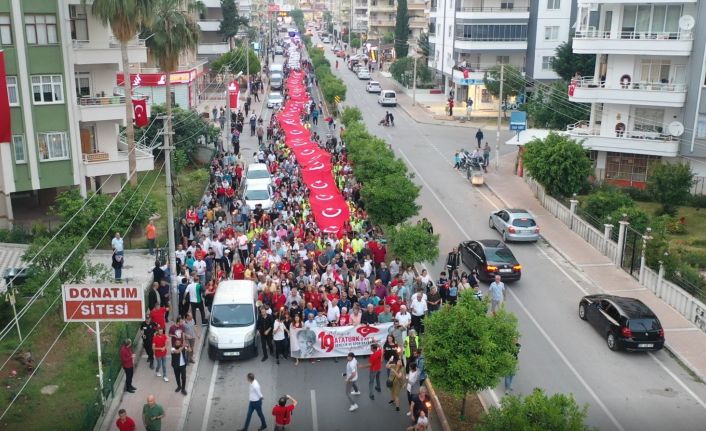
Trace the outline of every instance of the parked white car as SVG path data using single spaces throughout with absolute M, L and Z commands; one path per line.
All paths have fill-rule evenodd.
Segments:
M 358 79 L 363 80 L 367 80 L 371 79 L 371 76 L 369 71 L 363 67 L 362 67 L 358 69 L 357 75 Z
M 366 86 L 366 91 L 369 93 L 374 93 L 378 94 L 381 93 L 382 89 L 381 85 L 379 82 L 375 81 L 369 81 L 367 85 Z

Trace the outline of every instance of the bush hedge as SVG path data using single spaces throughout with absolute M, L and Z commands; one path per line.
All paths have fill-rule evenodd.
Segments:
M 323 51 L 312 46 L 310 40 L 305 39 L 305 44 L 311 61 L 314 68 L 315 75 L 324 98 L 324 99 L 332 109 L 334 106 L 337 95 L 341 101 L 345 100 L 346 92 L 347 89 L 343 81 L 332 74 L 330 62 L 326 59 Z M 332 113 L 336 110 L 331 109 Z

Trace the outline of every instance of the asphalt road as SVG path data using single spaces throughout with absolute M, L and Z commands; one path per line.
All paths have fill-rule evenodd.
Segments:
M 513 384 L 516 393 L 527 394 L 537 386 L 551 393 L 570 393 L 582 404 L 589 404 L 588 423 L 602 430 L 704 430 L 706 417 L 706 385 L 698 381 L 664 350 L 650 355 L 608 351 L 604 338 L 577 317 L 578 300 L 586 293 L 599 293 L 579 272 L 546 243 L 532 244 L 512 244 L 511 248 L 523 267 L 522 280 L 509 286 L 506 307 L 518 316 L 522 348 L 519 358 L 519 369 Z M 383 108 L 377 105 L 377 96 L 365 93 L 365 81 L 360 81 L 345 67 L 337 72 L 347 85 L 347 104 L 357 106 L 362 112 L 369 129 L 387 141 L 415 175 L 415 180 L 423 188 L 418 202 L 422 207 L 420 216 L 427 217 L 440 235 L 442 256 L 464 239 L 499 238 L 498 234 L 488 228 L 488 214 L 503 205 L 485 188 L 472 188 L 464 176 L 452 169 L 453 153 L 461 146 L 472 147 L 475 129 L 418 124 L 400 108 Z M 396 126 L 388 128 L 376 125 L 387 109 L 393 109 Z M 444 267 L 442 258 L 433 264 L 426 264 L 435 278 Z M 500 385 L 489 394 L 495 402 L 503 396 L 504 388 Z M 502 131 L 501 143 L 510 138 L 510 131 Z M 501 153 L 514 151 L 514 147 L 501 145 Z M 327 45 L 327 55 L 332 63 L 336 60 Z M 492 133 L 485 129 L 486 138 Z

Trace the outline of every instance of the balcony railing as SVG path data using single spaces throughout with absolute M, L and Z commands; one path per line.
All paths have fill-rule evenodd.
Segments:
M 111 160 L 107 152 L 95 151 L 92 153 L 83 153 L 82 156 L 83 161 L 87 163 L 99 162 L 103 162 Z
M 72 45 L 74 49 L 93 49 L 97 48 L 96 41 L 88 40 L 80 40 L 72 39 Z M 128 42 L 128 47 L 145 47 L 145 39 L 134 39 Z M 108 47 L 113 49 L 120 48 L 120 41 L 112 35 L 108 41 Z
M 77 97 L 77 104 L 81 106 L 89 106 L 112 105 L 125 104 L 125 97 L 121 96 L 98 96 L 94 97 L 88 96 L 83 96 L 81 97 Z
M 518 37 L 496 38 L 469 37 L 464 37 L 460 35 L 456 35 L 455 38 L 458 41 L 464 41 L 487 42 L 527 42 L 527 37 Z
M 586 137 L 622 138 L 625 139 L 639 139 L 649 141 L 670 141 L 677 140 L 672 135 L 664 134 L 659 132 L 634 130 L 614 131 L 610 134 L 601 134 L 600 127 L 592 126 L 585 120 L 567 126 L 567 131 L 570 135 Z
M 529 6 L 517 6 L 512 8 L 494 7 L 457 7 L 456 10 L 458 12 L 472 12 L 495 13 L 500 13 L 523 12 L 529 12 Z
M 628 40 L 693 40 L 693 33 L 689 31 L 671 32 L 652 32 L 630 31 L 626 32 L 610 31 L 602 31 L 592 28 L 584 28 L 576 31 L 575 36 L 574 37 L 578 39 L 605 39 Z
M 579 88 L 605 88 L 612 89 L 635 90 L 645 91 L 666 92 L 687 92 L 687 83 L 675 83 L 653 82 L 646 81 L 628 82 L 624 82 L 615 84 L 600 80 L 595 77 L 588 76 L 577 80 L 572 80 L 572 83 Z

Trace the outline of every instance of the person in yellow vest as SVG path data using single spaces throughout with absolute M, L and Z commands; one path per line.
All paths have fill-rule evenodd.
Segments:
M 413 354 L 420 346 L 419 342 L 419 338 L 414 329 L 410 329 L 404 339 L 404 351 L 406 360 L 405 363 L 408 368 L 410 362 L 413 358 Z

